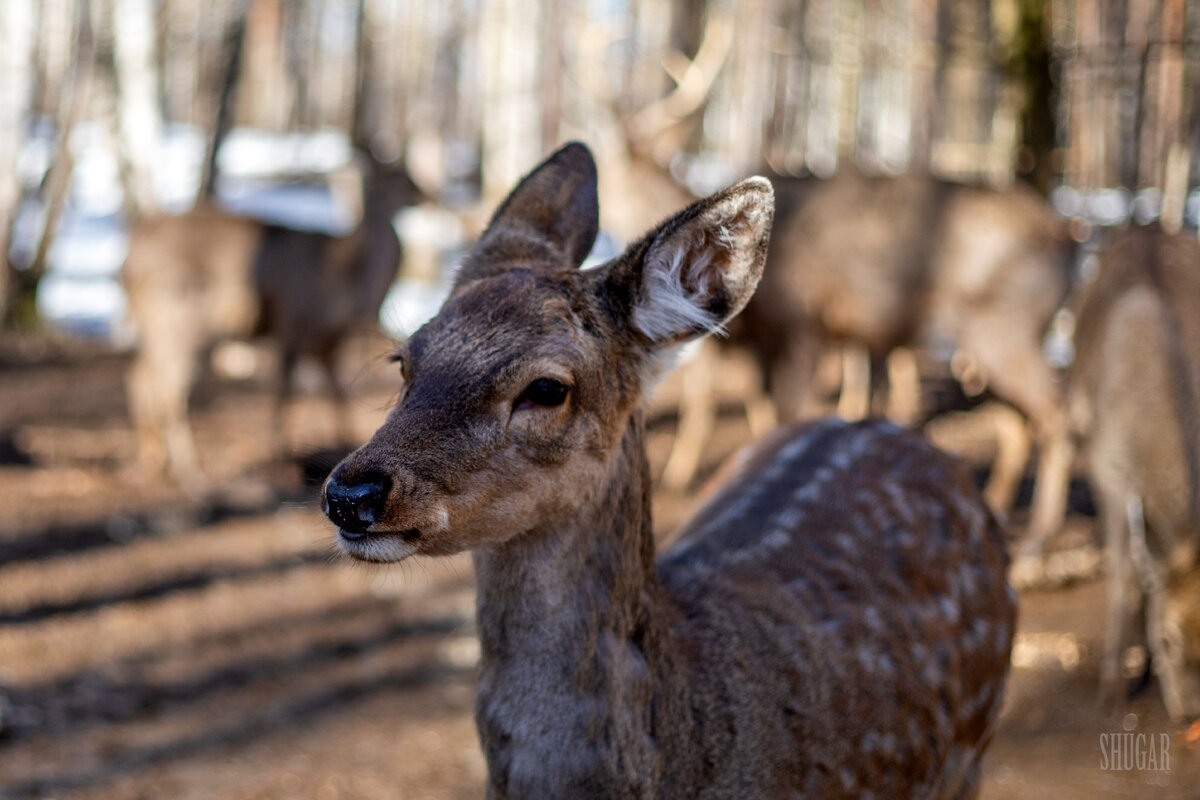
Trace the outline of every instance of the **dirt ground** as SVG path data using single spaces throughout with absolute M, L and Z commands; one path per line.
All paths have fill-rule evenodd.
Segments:
M 132 468 L 133 438 L 124 411 L 122 376 L 126 358 L 89 347 L 27 338 L 0 342 L 0 798 L 222 798 L 479 798 L 486 772 L 472 725 L 476 648 L 470 559 L 462 558 L 367 570 L 333 556 L 331 533 L 299 468 L 280 468 L 270 460 L 271 395 L 263 379 L 237 384 L 209 379 L 198 389 L 194 426 L 211 489 L 196 497 Z M 986 799 L 1200 798 L 1200 746 L 1165 717 L 1153 681 L 1119 712 L 1100 711 L 1095 698 L 1104 601 L 1102 584 L 1094 578 L 1064 588 L 1024 593 L 1005 711 L 984 767 Z M 1126 732 L 1153 734 L 1168 745 L 1169 770 L 1102 770 L 1101 736 Z M 391 369 L 378 359 L 354 371 L 356 425 L 364 437 L 380 422 L 391 400 Z M 307 452 L 328 443 L 333 423 L 322 400 L 301 401 L 289 418 L 293 449 Z M 990 452 L 985 427 L 969 415 L 935 423 L 935 437 L 983 465 Z M 678 379 L 663 386 L 650 419 L 652 462 L 661 466 L 673 435 Z M 747 423 L 734 406 L 725 413 L 704 460 L 708 471 L 749 437 Z M 659 528 L 668 536 L 694 507 L 695 495 L 659 493 L 654 502 Z M 1076 511 L 1064 539 L 1069 544 L 1090 541 L 1093 519 Z M 736 372 L 721 384 L 736 387 L 745 377 Z

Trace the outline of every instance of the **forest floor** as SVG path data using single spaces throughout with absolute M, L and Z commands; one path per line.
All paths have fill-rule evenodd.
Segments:
M 0 343 L 0 798 L 126 799 L 377 798 L 481 798 L 485 774 L 472 719 L 476 659 L 471 564 L 466 556 L 369 570 L 334 556 L 332 534 L 300 469 L 271 466 L 271 391 L 265 379 L 239 383 L 206 379 L 196 393 L 194 421 L 201 458 L 214 488 L 195 497 L 133 468 L 134 442 L 124 408 L 123 355 L 28 337 Z M 1165 716 L 1153 680 L 1119 712 L 1103 712 L 1096 703 L 1098 662 L 1103 637 L 1104 585 L 1093 577 L 1063 588 L 1023 593 L 1019 633 L 1003 716 L 985 762 L 984 799 L 1200 798 L 1200 746 Z M 1100 736 L 1129 730 L 1169 743 L 1169 770 L 1103 770 Z M 355 423 L 364 438 L 382 420 L 395 390 L 390 368 L 377 360 L 355 373 Z M 933 438 L 962 452 L 982 469 L 990 454 L 985 427 L 968 414 L 934 423 Z M 323 400 L 299 401 L 288 421 L 295 450 L 314 450 L 331 438 L 331 417 Z M 678 382 L 667 379 L 649 417 L 651 461 L 660 468 L 672 440 Z M 745 418 L 729 402 L 704 459 L 707 473 L 750 437 Z M 668 537 L 697 505 L 696 493 L 657 492 L 653 505 L 659 529 Z M 1069 545 L 1090 542 L 1094 521 L 1077 502 L 1062 540 Z

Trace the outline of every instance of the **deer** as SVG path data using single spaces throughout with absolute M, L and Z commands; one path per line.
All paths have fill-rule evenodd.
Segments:
M 424 195 L 405 170 L 380 164 L 372 158 L 368 163 L 367 176 L 363 186 L 362 216 L 356 228 L 343 237 L 266 225 L 254 260 L 254 282 L 260 302 L 257 334 L 271 336 L 279 352 L 276 407 L 277 435 L 282 440 L 283 414 L 293 391 L 293 373 L 301 356 L 314 356 L 323 368 L 338 416 L 339 440 L 345 443 L 353 442 L 353 428 L 347 416 L 346 391 L 336 371 L 339 346 L 357 330 L 374 328 L 386 296 L 397 275 L 401 260 L 401 245 L 392 221 L 399 209 L 419 203 Z
M 1106 641 L 1101 664 L 1101 697 L 1107 705 L 1119 705 L 1129 688 L 1122 674 L 1122 658 L 1128 644 L 1144 643 L 1168 713 L 1177 721 L 1200 715 L 1200 616 L 1195 592 L 1200 578 L 1200 244 L 1195 239 L 1166 233 L 1156 226 L 1130 229 L 1118 234 L 1101 252 L 1096 273 L 1079 291 L 1075 335 L 1076 354 L 1069 377 L 1073 429 L 1081 436 L 1088 479 L 1095 495 L 1104 539 L 1107 605 Z
M 367 158 L 360 221 L 346 237 L 288 229 L 231 213 L 206 200 L 184 214 L 143 220 L 131 228 L 129 250 L 122 276 L 139 343 L 127 380 L 130 410 L 138 443 L 138 461 L 146 469 L 168 473 L 185 486 L 205 483 L 188 423 L 188 400 L 197 366 L 210 347 L 219 340 L 264 335 L 273 341 L 279 353 L 275 416 L 277 447 L 282 448 L 284 411 L 291 394 L 292 374 L 299 357 L 314 356 L 324 369 L 339 415 L 339 437 L 353 441 L 345 410 L 345 392 L 335 371 L 337 348 L 354 330 L 375 323 L 384 297 L 399 268 L 400 246 L 391 220 L 396 211 L 421 199 L 420 192 L 405 172 Z
M 1042 337 L 1068 291 L 1073 243 L 1066 223 L 1033 191 L 1016 185 L 1003 191 L 950 183 L 919 174 L 870 177 L 847 169 L 828 179 L 778 178 L 777 232 L 762 285 L 731 330 L 733 344 L 749 348 L 758 362 L 778 420 L 789 421 L 813 416 L 821 408 L 814 398 L 818 357 L 830 344 L 843 348 L 845 372 L 838 412 L 847 419 L 861 419 L 871 413 L 871 365 L 886 365 L 889 379 L 888 416 L 909 424 L 917 421 L 921 400 L 912 349 L 931 339 L 951 343 L 957 364 L 968 364 L 973 381 L 984 384 L 1031 421 L 1039 449 L 1035 498 L 1023 552 L 1035 558 L 1044 540 L 1062 525 L 1073 453 L 1067 428 L 1065 385 L 1042 355 Z M 1029 450 L 1023 424 L 1000 428 L 1000 452 L 984 494 L 995 510 L 1006 511 L 1011 507 Z M 696 471 L 700 444 L 686 442 L 667 462 L 667 485 L 684 486 Z M 704 431 L 705 425 L 690 422 L 686 404 L 681 427 Z
M 580 270 L 598 230 L 597 170 L 587 146 L 570 142 L 531 171 L 503 201 L 462 265 L 443 308 L 395 352 L 403 384 L 398 401 L 374 436 L 336 466 L 323 487 L 322 504 L 342 553 L 361 562 L 385 563 L 471 551 L 476 581 L 480 668 L 475 717 L 488 768 L 488 798 L 973 797 L 1006 680 L 1015 614 L 1001 529 L 960 462 L 891 423 L 830 420 L 778 430 L 743 455 L 727 483 L 671 546 L 656 556 L 644 414 L 646 399 L 683 344 L 721 327 L 744 307 L 763 274 L 773 213 L 773 188 L 764 177 L 747 178 L 674 214 L 603 266 Z

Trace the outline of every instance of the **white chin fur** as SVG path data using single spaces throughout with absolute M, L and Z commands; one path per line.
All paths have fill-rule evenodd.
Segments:
M 373 533 L 358 539 L 349 539 L 339 530 L 337 540 L 339 546 L 343 553 L 358 560 L 379 563 L 398 562 L 416 553 L 416 543 L 405 541 L 399 534 L 389 533 Z

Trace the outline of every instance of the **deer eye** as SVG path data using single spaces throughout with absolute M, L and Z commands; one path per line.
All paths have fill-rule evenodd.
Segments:
M 548 378 L 539 378 L 531 383 L 522 393 L 514 404 L 515 409 L 529 408 L 537 406 L 544 407 L 554 407 L 560 405 L 564 402 L 569 391 L 569 386 L 559 381 Z
M 405 377 L 406 360 L 403 354 L 396 352 L 387 356 L 387 360 L 396 366 L 402 378 Z

